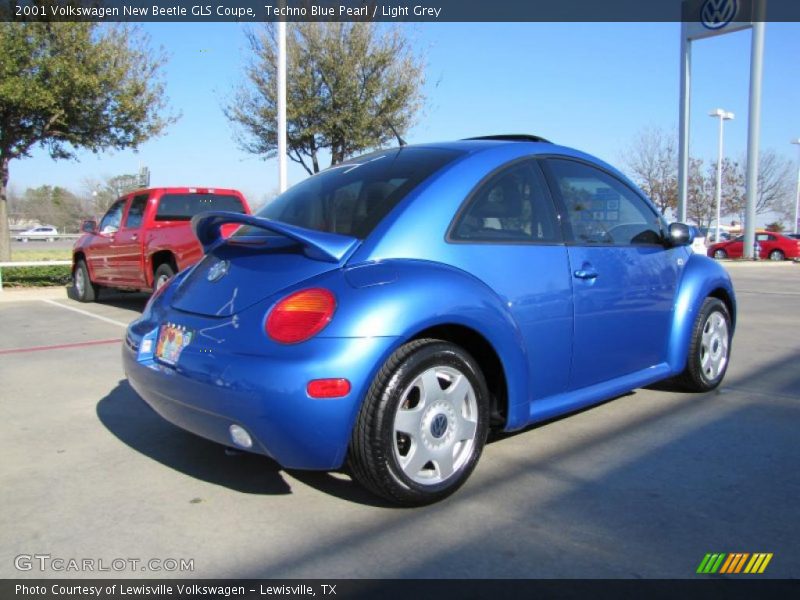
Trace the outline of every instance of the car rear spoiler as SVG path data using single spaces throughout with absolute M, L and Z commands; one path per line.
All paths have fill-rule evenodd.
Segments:
M 288 238 L 302 245 L 307 256 L 313 259 L 337 263 L 343 260 L 360 243 L 357 238 L 343 235 L 317 231 L 299 227 L 268 219 L 246 214 L 220 211 L 209 211 L 194 216 L 191 220 L 192 227 L 195 235 L 202 245 L 206 254 L 222 240 L 221 226 L 230 223 L 250 226 Z

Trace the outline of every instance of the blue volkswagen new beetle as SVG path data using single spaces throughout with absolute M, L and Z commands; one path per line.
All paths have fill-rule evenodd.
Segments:
M 200 214 L 192 223 L 207 255 L 155 293 L 140 318 L 129 326 L 122 360 L 131 385 L 154 410 L 175 425 L 214 441 L 271 457 L 286 468 L 332 470 L 344 467 L 367 488 L 395 502 L 408 505 L 431 503 L 456 491 L 475 467 L 490 429 L 512 431 L 664 379 L 699 393 L 719 386 L 728 365 L 736 312 L 734 291 L 726 271 L 712 260 L 689 251 L 693 233 L 683 224 L 667 225 L 648 199 L 617 170 L 593 157 L 533 136 L 509 135 L 383 150 L 337 165 L 292 187 L 253 216 L 219 212 Z M 242 225 L 232 237 L 224 239 L 219 230 L 226 222 Z

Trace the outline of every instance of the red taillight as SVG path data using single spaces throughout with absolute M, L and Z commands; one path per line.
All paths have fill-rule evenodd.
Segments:
M 288 344 L 296 343 L 307 340 L 317 334 L 330 322 L 336 307 L 335 298 L 330 291 L 320 288 L 313 288 L 294 293 L 288 296 L 275 305 L 268 315 L 265 327 L 267 334 L 276 341 Z
M 339 378 L 337 379 L 320 379 L 310 381 L 307 385 L 307 394 L 312 398 L 318 398 L 320 399 L 345 397 L 350 391 L 351 387 L 350 382 L 346 379 Z

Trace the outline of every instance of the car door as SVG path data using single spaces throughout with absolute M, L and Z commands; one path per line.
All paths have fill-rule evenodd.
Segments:
M 723 248 L 728 258 L 740 258 L 743 256 L 744 240 L 744 236 L 739 236 L 731 242 L 725 246 Z
M 780 250 L 778 239 L 775 235 L 768 233 L 756 233 L 756 241 L 759 246 L 759 258 L 764 259 L 768 258 L 771 252 L 776 249 Z
M 574 309 L 574 340 L 569 389 L 580 389 L 640 371 L 665 362 L 674 297 L 680 269 L 685 257 L 685 249 L 667 249 L 664 244 L 664 224 L 657 212 L 645 199 L 614 174 L 586 162 L 564 158 L 550 158 L 545 161 L 545 169 L 554 195 L 560 204 L 572 278 Z
M 149 195 L 145 193 L 134 196 L 130 202 L 120 228 L 116 234 L 112 245 L 111 262 L 115 271 L 118 284 L 138 288 L 142 288 L 147 286 L 144 276 L 142 249 L 143 234 L 142 229 L 144 215 Z
M 115 250 L 113 246 L 121 221 L 125 207 L 126 199 L 122 198 L 113 203 L 102 218 L 90 243 L 85 250 L 93 280 L 99 283 L 109 283 L 113 281 L 114 275 L 111 269 L 111 260 Z
M 530 401 L 561 394 L 567 389 L 572 344 L 573 314 L 568 259 L 555 209 L 544 179 L 535 159 L 525 158 L 502 166 L 477 186 L 466 200 L 450 228 L 447 239 L 453 250 L 448 262 L 476 276 L 502 298 L 520 330 L 525 345 L 530 379 Z

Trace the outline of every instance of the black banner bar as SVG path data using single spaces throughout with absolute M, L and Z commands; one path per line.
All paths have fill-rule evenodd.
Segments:
M 377 597 L 381 600 L 440 600 L 444 598 L 474 599 L 489 598 L 595 599 L 610 598 L 617 600 L 646 598 L 652 600 L 679 598 L 685 600 L 702 599 L 751 600 L 755 598 L 796 598 L 800 592 L 800 580 L 774 580 L 744 576 L 730 579 L 707 578 L 688 580 L 357 580 L 182 580 L 157 579 L 147 580 L 118 579 L 0 580 L 0 599 L 101 600 L 190 600 L 231 598 L 249 600 L 275 598 L 299 599 L 305 598 L 346 600 Z
M 363 0 L 23 0 L 0 0 L 0 21 L 87 21 L 110 22 L 207 22 L 326 21 L 437 22 L 674 22 L 704 18 L 748 21 L 752 12 L 749 7 L 752 0 L 604 0 Z M 764 21 L 800 22 L 800 3 L 796 0 L 766 0 Z

